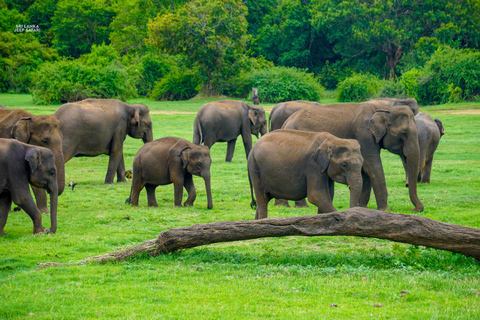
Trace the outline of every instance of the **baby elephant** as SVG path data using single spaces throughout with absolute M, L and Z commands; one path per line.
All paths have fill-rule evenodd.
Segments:
M 155 190 L 158 185 L 174 184 L 174 200 L 175 206 L 182 206 L 183 186 L 188 191 L 188 197 L 183 206 L 192 206 L 196 198 L 196 192 L 192 177 L 192 175 L 201 176 L 205 182 L 209 210 L 213 207 L 211 191 L 211 179 L 210 172 L 211 160 L 209 148 L 205 146 L 200 146 L 192 143 L 184 139 L 173 137 L 165 137 L 146 144 L 139 150 L 134 159 L 133 166 L 131 192 L 126 202 L 138 207 L 139 195 L 140 191 L 145 187 L 147 191 L 148 206 L 158 206 L 155 194 Z
M 52 151 L 46 148 L 31 145 L 20 142 L 14 139 L 0 139 L 0 235 L 7 235 L 4 230 L 12 202 L 18 205 L 29 215 L 33 222 L 33 233 L 55 232 L 57 227 L 57 214 L 58 194 L 57 173 L 55 165 L 55 157 Z M 50 195 L 50 204 L 51 224 L 50 231 L 42 226 L 42 215 L 35 203 L 31 194 L 29 184 L 35 187 L 45 189 Z
M 353 139 L 341 139 L 324 132 L 309 132 L 293 130 L 281 129 L 269 133 L 256 142 L 250 154 L 248 161 L 248 170 L 252 200 L 252 206 L 255 205 L 254 192 L 257 199 L 257 205 L 255 219 L 267 218 L 268 202 L 273 198 L 277 198 L 297 201 L 307 197 L 309 201 L 318 207 L 318 213 L 324 213 L 331 212 L 336 210 L 332 203 L 334 194 L 334 181 L 348 185 L 350 189 L 350 207 L 356 206 L 359 201 L 363 182 L 361 172 L 363 161 L 358 141 Z

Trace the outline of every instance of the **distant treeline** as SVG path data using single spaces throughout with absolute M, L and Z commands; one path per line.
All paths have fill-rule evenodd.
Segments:
M 0 92 L 31 92 L 37 104 L 72 101 L 87 97 L 127 99 L 136 96 L 173 100 L 188 99 L 199 93 L 248 98 L 252 87 L 257 87 L 260 101 L 276 102 L 295 99 L 320 100 L 324 88 L 341 90 L 340 98 L 346 100 L 359 100 L 379 95 L 416 97 L 423 104 L 467 100 L 480 100 L 480 59 L 478 51 L 480 44 L 480 0 L 412 0 L 408 1 L 366 0 L 167 0 L 0 0 Z

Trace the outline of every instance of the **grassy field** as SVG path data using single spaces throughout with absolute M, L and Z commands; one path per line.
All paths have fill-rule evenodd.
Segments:
M 250 195 L 243 144 L 239 138 L 232 163 L 225 163 L 226 143 L 217 143 L 212 148 L 212 188 L 214 208 L 208 211 L 203 179 L 194 177 L 198 195 L 194 207 L 178 208 L 173 207 L 173 185 L 159 186 L 157 190 L 158 208 L 147 208 L 145 191 L 141 192 L 139 208 L 124 204 L 130 190 L 130 182 L 103 186 L 108 160 L 106 156 L 73 159 L 66 164 L 66 179 L 77 183 L 75 190 L 66 189 L 59 199 L 58 229 L 56 234 L 32 235 L 32 224 L 25 212 L 11 212 L 5 230 L 10 235 L 0 238 L 0 319 L 186 319 L 194 317 L 198 319 L 480 319 L 480 266 L 474 259 L 444 251 L 374 239 L 351 237 L 272 238 L 210 245 L 156 257 L 140 256 L 121 263 L 93 264 L 36 270 L 37 263 L 50 261 L 67 263 L 133 246 L 153 238 L 166 229 L 216 221 L 253 220 L 254 212 L 250 207 Z M 446 132 L 440 143 L 434 161 L 431 184 L 419 186 L 418 193 L 426 208 L 420 215 L 440 221 L 480 228 L 480 126 L 479 103 L 464 103 L 420 108 L 425 112 L 442 119 Z M 176 136 L 191 140 L 195 113 L 203 103 L 215 99 L 195 99 L 184 102 L 162 102 L 136 99 L 128 102 L 146 103 L 152 112 L 155 139 L 166 136 Z M 383 158 L 389 192 L 389 205 L 392 212 L 413 214 L 407 190 L 404 186 L 404 171 L 399 157 L 383 151 Z M 0 105 L 24 108 L 35 114 L 52 114 L 59 105 L 34 106 L 30 96 L 0 94 Z M 317 213 L 315 207 L 302 209 L 275 207 L 270 203 L 269 217 L 308 215 Z M 125 144 L 125 166 L 131 169 L 134 156 L 142 145 L 141 141 L 127 137 Z M 349 198 L 346 186 L 338 185 L 334 203 L 338 210 L 347 209 Z M 44 214 L 44 226 L 49 227 L 49 218 Z M 373 196 L 369 208 L 375 208 Z

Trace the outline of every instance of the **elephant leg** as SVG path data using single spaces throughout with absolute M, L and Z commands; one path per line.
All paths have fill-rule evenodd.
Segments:
M 194 184 L 192 175 L 187 175 L 185 178 L 184 182 L 184 186 L 186 190 L 188 195 L 187 199 L 184 203 L 183 205 L 186 206 L 193 206 L 193 204 L 196 198 L 196 192 Z
M 46 191 L 44 189 L 38 188 L 32 186 L 32 190 L 34 194 L 36 201 L 37 206 L 41 213 L 48 213 L 50 212 L 47 205 L 48 199 L 46 193 Z
M 283 199 L 279 199 L 275 198 L 275 200 L 274 205 L 277 206 L 281 206 L 290 207 L 289 202 L 288 204 L 288 200 Z
M 309 206 L 306 200 L 307 199 L 301 199 L 303 200 L 295 201 L 295 208 L 305 208 L 303 207 L 309 208 Z
M 183 190 L 184 184 L 184 179 L 178 179 L 178 181 L 174 181 L 173 183 L 174 185 L 174 205 L 177 207 L 182 207 Z
M 268 217 L 268 203 L 271 199 L 268 195 L 258 192 L 255 189 L 255 195 L 257 199 L 257 202 L 255 216 L 255 220 L 263 219 Z
M 235 147 L 236 141 L 236 139 L 228 141 L 227 150 L 226 158 L 226 162 L 231 162 L 234 154 Z
M 328 192 L 323 192 L 316 190 L 312 191 L 307 191 L 307 193 L 308 201 L 312 203 L 317 206 L 318 209 L 316 214 L 325 213 L 336 211 L 336 208 L 333 206 L 332 201 L 330 197 L 330 193 Z
M 371 185 L 370 177 L 362 171 L 363 185 L 359 203 L 359 206 L 364 207 L 366 208 L 368 204 L 370 199 L 372 186 Z
M 117 182 L 125 182 L 127 181 L 125 175 L 126 170 L 125 169 L 124 156 L 122 152 L 120 163 L 119 161 L 117 169 L 116 173 L 117 175 Z
M 42 214 L 38 209 L 31 195 L 22 197 L 12 197 L 15 203 L 21 207 L 30 217 L 33 223 L 33 234 L 49 232 L 48 230 L 42 226 Z M 14 200 L 17 199 L 17 201 Z
M 156 187 L 155 185 L 147 184 L 145 187 L 147 194 L 147 198 L 148 206 L 151 207 L 158 207 L 158 206 L 155 193 Z M 133 204 L 133 201 L 132 202 Z
M 430 158 L 430 159 L 426 161 L 425 166 L 423 171 L 422 169 L 422 174 L 420 182 L 423 183 L 430 183 L 431 170 L 432 170 L 433 157 Z
M 134 206 L 138 206 L 139 202 L 139 195 L 141 191 L 144 187 L 145 185 L 139 182 L 136 182 L 134 177 L 132 182 L 131 191 L 129 199 L 127 199 L 127 203 L 129 203 Z
M 6 235 L 8 234 L 4 232 L 4 228 L 6 224 L 9 212 L 11 207 L 12 201 L 11 197 L 9 193 L 6 192 L 0 195 L 0 235 Z

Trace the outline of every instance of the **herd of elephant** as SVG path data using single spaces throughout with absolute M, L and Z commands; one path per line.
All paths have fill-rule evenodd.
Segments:
M 0 235 L 6 235 L 4 228 L 13 202 L 25 211 L 33 221 L 33 233 L 56 232 L 58 199 L 65 187 L 65 163 L 74 157 L 110 155 L 104 184 L 114 183 L 115 174 L 118 182 L 126 182 L 123 145 L 127 135 L 143 140 L 144 144 L 137 153 L 133 162 L 131 191 L 127 203 L 138 206 L 140 190 L 146 189 L 148 206 L 157 206 L 155 190 L 158 185 L 174 184 L 174 206 L 182 206 L 183 188 L 189 193 L 183 206 L 192 206 L 196 197 L 192 174 L 204 178 L 209 209 L 213 207 L 210 169 L 211 165 L 210 148 L 215 142 L 227 142 L 226 162 L 232 160 L 237 139 L 241 134 L 246 154 L 252 204 L 256 206 L 255 219 L 267 218 L 268 202 L 274 197 L 280 204 L 293 199 L 298 207 L 306 204 L 305 198 L 318 207 L 318 214 L 335 211 L 333 203 L 335 181 L 349 186 L 350 192 L 350 206 L 367 206 L 372 187 L 379 210 L 388 210 L 387 189 L 380 154 L 380 149 L 386 149 L 401 157 L 406 173 L 406 182 L 415 211 L 423 211 L 423 205 L 417 195 L 417 182 L 429 183 L 433 156 L 444 130 L 441 121 L 419 111 L 416 99 L 385 99 L 357 103 L 325 105 L 302 100 L 280 103 L 271 110 L 268 129 L 265 109 L 234 100 L 221 100 L 205 104 L 198 110 L 193 127 L 193 142 L 175 137 L 166 137 L 153 141 L 153 130 L 148 107 L 142 104 L 131 105 L 115 99 L 88 99 L 60 106 L 53 115 L 34 115 L 22 109 L 7 109 L 0 106 Z M 42 226 L 42 213 L 50 212 L 51 226 L 48 230 Z M 252 135 L 263 136 L 253 145 Z M 50 194 L 50 211 L 47 205 L 46 192 Z M 30 184 L 36 200 L 30 195 Z

